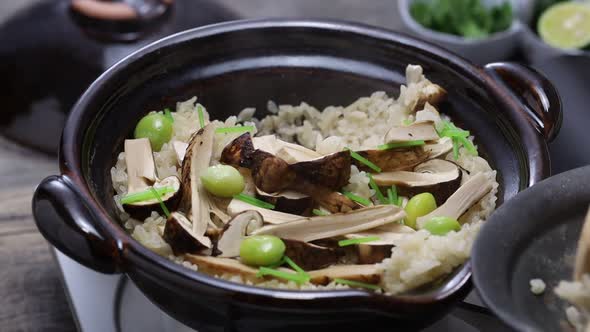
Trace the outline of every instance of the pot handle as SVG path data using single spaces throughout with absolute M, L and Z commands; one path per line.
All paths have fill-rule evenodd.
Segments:
M 114 273 L 118 272 L 117 259 L 119 251 L 115 242 L 102 235 L 93 224 L 93 216 L 81 199 L 70 179 L 66 176 L 50 176 L 43 180 L 37 188 L 33 198 L 33 213 L 36 224 L 42 235 L 56 248 L 79 263 L 93 270 L 104 273 Z
M 548 142 L 552 141 L 557 135 L 560 129 L 562 120 L 562 104 L 558 92 L 546 77 L 531 67 L 515 63 L 505 62 L 487 64 L 484 69 L 494 80 L 501 84 L 514 100 L 520 104 L 522 110 L 533 125 L 544 137 Z

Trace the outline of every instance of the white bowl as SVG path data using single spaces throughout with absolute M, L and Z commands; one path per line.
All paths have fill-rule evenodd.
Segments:
M 525 26 L 515 17 L 509 29 L 493 34 L 488 37 L 481 39 L 471 39 L 432 30 L 425 27 L 414 20 L 410 13 L 410 5 L 416 0 L 398 0 L 399 11 L 403 23 L 409 33 L 419 38 L 438 45 L 451 51 L 477 64 L 485 64 L 508 59 L 512 55 L 513 55 L 519 46 L 522 34 Z M 518 12 L 523 4 L 521 1 L 511 1 L 515 12 Z M 483 1 L 488 5 L 495 5 L 505 1 Z

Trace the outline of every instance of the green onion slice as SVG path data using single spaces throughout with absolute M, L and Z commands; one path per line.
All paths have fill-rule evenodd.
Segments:
M 330 213 L 319 209 L 313 209 L 312 212 L 314 215 L 319 216 L 325 216 L 330 215 Z
M 409 147 L 425 145 L 426 144 L 424 140 L 417 140 L 413 141 L 395 143 L 391 143 L 380 145 L 376 148 L 379 150 L 385 150 L 397 148 L 405 148 Z
M 350 192 L 344 191 L 343 194 L 344 195 L 350 199 L 362 205 L 367 206 L 371 205 L 371 202 L 367 199 L 356 195 Z
M 169 119 L 172 123 L 174 123 L 174 119 L 169 108 L 166 108 L 164 111 L 164 113 L 165 117 Z
M 241 193 L 233 196 L 235 197 L 233 198 L 240 200 L 244 202 L 261 208 L 270 209 L 274 209 L 275 205 L 266 202 L 258 199 L 254 197 Z
M 203 106 L 201 104 L 197 104 L 197 110 L 199 119 L 200 127 L 201 128 L 203 128 L 205 125 L 205 121 L 203 111 Z
M 371 236 L 369 237 L 365 237 L 357 238 L 342 240 L 338 241 L 338 245 L 341 247 L 365 243 L 372 242 L 380 240 L 380 238 L 375 236 Z
M 381 204 L 388 204 L 388 202 L 381 191 L 377 184 L 375 182 L 371 174 L 368 174 L 369 180 L 369 185 L 376 193 L 376 195 Z
M 254 126 L 234 126 L 232 127 L 224 127 L 216 128 L 215 133 L 221 133 L 225 134 L 234 133 L 238 133 L 251 132 L 255 130 Z
M 460 146 L 458 139 L 455 137 L 452 138 L 453 148 L 453 155 L 455 160 L 458 160 L 459 154 L 459 144 Z
M 364 288 L 374 290 L 378 290 L 382 289 L 379 286 L 372 284 L 349 280 L 337 278 L 332 279 L 335 283 L 356 287 Z
M 300 267 L 292 260 L 287 256 L 284 256 L 283 258 L 286 263 L 294 270 L 299 274 L 303 276 L 308 280 L 305 281 L 309 281 L 310 278 L 309 274 Z
M 161 207 L 161 208 L 168 219 L 170 217 L 170 213 L 163 201 L 162 202 L 161 195 L 152 187 L 149 188 L 149 189 L 153 195 L 158 201 Z
M 378 173 L 380 173 L 382 169 L 367 159 L 363 157 L 359 154 L 355 152 L 348 148 L 345 148 L 346 151 L 347 149 L 350 153 L 351 157 L 355 159 L 361 163 L 365 165 L 374 171 Z
M 397 192 L 397 187 L 394 185 L 393 185 L 387 190 L 388 198 L 388 203 L 392 205 L 397 205 L 399 202 L 399 198 Z
M 125 205 L 126 204 L 131 204 L 150 200 L 154 199 L 154 195 L 151 189 L 153 189 L 160 197 L 165 195 L 169 193 L 173 193 L 176 191 L 173 187 L 167 186 L 165 187 L 153 188 L 143 191 L 126 195 L 121 198 L 121 204 Z
M 256 277 L 268 276 L 267 275 L 279 278 L 290 281 L 293 281 L 299 284 L 302 284 L 308 281 L 307 277 L 301 274 L 297 273 L 291 273 L 271 268 L 264 267 L 260 267 Z

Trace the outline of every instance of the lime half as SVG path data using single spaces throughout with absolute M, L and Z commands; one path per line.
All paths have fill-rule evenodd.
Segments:
M 572 2 L 563 2 L 549 7 L 541 16 L 538 23 L 538 32 L 542 39 L 548 44 L 558 48 L 567 49 L 580 49 L 590 45 L 590 5 L 586 3 Z

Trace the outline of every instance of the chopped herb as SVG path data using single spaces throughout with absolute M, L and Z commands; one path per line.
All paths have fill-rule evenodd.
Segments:
M 314 215 L 319 216 L 325 216 L 330 215 L 330 213 L 319 209 L 313 209 L 312 212 Z
M 287 256 L 284 256 L 283 258 L 286 263 L 299 274 L 303 276 L 308 280 L 305 281 L 309 281 L 310 277 L 309 274 L 300 267 L 292 260 Z
M 399 198 L 397 192 L 397 187 L 394 185 L 393 185 L 387 190 L 388 198 L 388 203 L 391 205 L 398 205 L 399 201 Z
M 174 119 L 169 108 L 166 108 L 164 111 L 164 113 L 165 117 L 169 119 L 172 123 L 174 123 Z
M 258 199 L 254 197 L 241 193 L 239 194 L 233 196 L 233 197 L 244 202 L 261 208 L 270 209 L 274 209 L 275 207 L 274 205 Z
M 333 281 L 338 284 L 348 285 L 348 286 L 364 288 L 372 290 L 378 290 L 382 289 L 379 286 L 372 284 L 349 280 L 337 278 L 334 278 Z
M 228 134 L 231 133 L 239 133 L 250 132 L 254 131 L 254 126 L 234 126 L 232 127 L 224 127 L 216 128 L 215 132 L 218 133 Z
M 477 150 L 473 144 L 468 138 L 461 137 L 456 139 L 460 140 L 459 141 L 467 151 L 471 154 L 475 156 L 479 155 L 478 154 Z
M 123 196 L 120 201 L 122 205 L 146 201 L 154 199 L 154 195 L 150 188 L 144 191 L 130 194 Z M 161 187 L 153 189 L 161 196 L 165 195 L 169 193 L 173 193 L 176 191 L 173 187 L 167 186 L 165 187 Z
M 417 140 L 413 141 L 395 143 L 391 143 L 380 145 L 376 148 L 379 150 L 385 150 L 397 148 L 405 148 L 409 147 L 425 145 L 425 141 L 421 140 Z
M 408 119 L 404 119 L 402 122 L 403 125 L 408 126 L 412 124 L 413 122 L 412 120 Z
M 161 207 L 161 208 L 168 219 L 170 217 L 170 213 L 166 206 L 162 200 L 160 194 L 152 187 L 149 188 L 149 189 L 153 195 L 158 201 Z
M 375 190 L 377 198 L 381 203 L 382 204 L 388 204 L 388 202 L 381 191 L 377 184 L 375 182 L 371 174 L 368 174 L 369 180 L 369 184 L 372 189 Z
M 345 191 L 343 194 L 344 195 L 350 199 L 362 205 L 367 206 L 371 205 L 371 202 L 367 199 L 356 195 L 350 192 Z
M 459 143 L 457 138 L 455 137 L 452 138 L 453 148 L 453 155 L 455 160 L 458 160 L 459 154 Z
M 203 111 L 203 106 L 201 104 L 197 104 L 197 110 L 199 119 L 200 127 L 201 128 L 203 128 L 205 125 L 205 121 Z
M 448 137 L 452 139 L 453 145 L 453 151 L 454 159 L 457 160 L 459 156 L 459 149 L 462 145 L 466 149 L 468 153 L 477 156 L 477 150 L 473 143 L 467 138 L 470 136 L 470 132 L 456 127 L 454 124 L 449 121 L 443 121 L 443 125 L 442 129 L 438 132 L 441 137 Z
M 365 237 L 357 238 L 342 240 L 338 241 L 338 245 L 341 247 L 365 243 L 372 242 L 380 240 L 380 238 L 375 236 L 371 236 L 369 237 Z
M 398 196 L 397 203 L 396 205 L 400 207 L 402 207 L 403 203 L 403 198 L 400 196 Z
M 290 281 L 293 281 L 299 284 L 303 284 L 309 280 L 306 276 L 298 273 L 291 273 L 270 268 L 264 267 L 260 267 L 258 272 L 256 276 L 258 277 L 267 276 L 267 275 L 283 279 Z
M 361 163 L 365 165 L 376 172 L 379 173 L 381 172 L 381 168 L 376 165 L 367 159 L 363 157 L 359 154 L 355 152 L 348 148 L 345 148 L 346 151 L 347 149 L 350 153 L 351 157 L 355 159 Z

